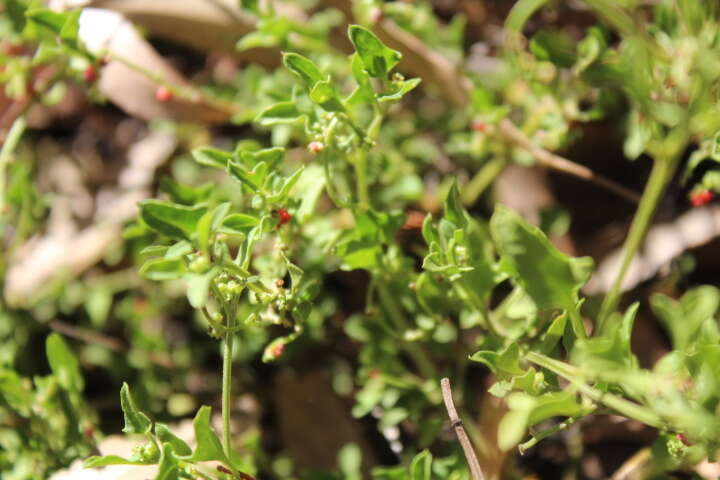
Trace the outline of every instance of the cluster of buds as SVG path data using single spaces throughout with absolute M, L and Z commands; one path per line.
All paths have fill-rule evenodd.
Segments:
M 223 297 L 223 301 L 229 302 L 242 293 L 244 287 L 244 283 L 240 278 L 230 276 L 226 273 L 222 273 L 217 277 L 216 282 L 217 289 Z
M 206 256 L 201 253 L 197 253 L 190 261 L 188 265 L 189 270 L 194 273 L 204 273 L 208 271 L 210 267 L 210 261 Z

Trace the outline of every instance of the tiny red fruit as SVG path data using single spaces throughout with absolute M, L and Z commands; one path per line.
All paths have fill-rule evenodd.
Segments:
M 686 435 L 682 433 L 678 433 L 677 435 L 676 433 L 676 438 L 686 446 L 691 446 L 692 444 L 688 439 Z
M 168 87 L 164 86 L 159 86 L 156 91 L 155 96 L 158 101 L 163 102 L 167 102 L 173 99 L 173 94 Z
M 84 78 L 87 83 L 94 83 L 97 79 L 97 75 L 98 77 L 97 71 L 94 65 L 90 65 L 84 70 L 83 75 Z
M 481 133 L 485 133 L 488 129 L 488 125 L 487 123 L 482 121 L 477 120 L 472 122 L 472 129 L 477 132 Z
M 308 150 L 313 153 L 320 153 L 325 147 L 323 143 L 318 141 L 312 141 L 314 142 L 310 142 L 308 146 Z
M 292 216 L 286 209 L 282 208 L 281 208 L 277 211 L 278 219 L 279 217 L 279 222 L 278 226 L 281 226 L 286 224 L 290 222 L 292 218 Z
M 272 348 L 272 356 L 276 359 L 280 357 L 283 353 L 285 348 L 285 344 L 281 343 L 279 343 Z
M 699 207 L 708 204 L 714 197 L 714 193 L 708 190 L 700 190 L 692 193 L 691 192 L 690 199 L 691 202 L 694 207 Z

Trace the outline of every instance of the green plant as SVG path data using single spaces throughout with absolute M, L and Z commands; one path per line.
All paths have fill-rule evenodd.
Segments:
M 302 353 L 318 345 L 331 368 L 333 390 L 352 404 L 352 417 L 373 419 L 402 465 L 372 469 L 374 479 L 469 478 L 457 445 L 444 441 L 440 377 L 453 377 L 464 424 L 489 478 L 517 473 L 503 452 L 527 452 L 561 430 L 577 443 L 577 427 L 607 413 L 632 419 L 661 432 L 645 459 L 648 476 L 691 467 L 704 459 L 715 460 L 720 443 L 717 310 L 720 294 L 713 285 L 691 287 L 678 299 L 655 293 L 648 302 L 672 343 L 655 364 L 642 366 L 630 345 L 641 302 L 619 308 L 625 273 L 638 253 L 657 207 L 679 170 L 694 206 L 708 204 L 717 188 L 720 25 L 717 6 L 690 1 L 629 2 L 584 1 L 596 24 L 582 31 L 530 23 L 544 9 L 563 9 L 556 1 L 515 1 L 505 22 L 504 57 L 486 73 L 463 72 L 437 51 L 458 62 L 464 54 L 463 16 L 444 22 L 427 2 L 337 2 L 336 8 L 309 7 L 304 18 L 287 17 L 271 2 L 240 2 L 246 12 L 257 17 L 256 30 L 240 39 L 237 49 L 247 54 L 257 47 L 283 49 L 282 68 L 269 72 L 249 66 L 229 86 L 206 85 L 211 94 L 242 106 L 231 116 L 247 136 L 228 149 L 202 146 L 178 157 L 158 185 L 162 199 L 141 201 L 139 219 L 125 228 L 122 254 L 139 262 L 142 277 L 161 284 L 140 282 L 131 270 L 67 282 L 27 314 L 41 323 L 58 312 L 85 311 L 93 328 L 104 328 L 111 317 L 126 327 L 133 341 L 130 368 L 112 370 L 115 380 L 148 364 L 149 350 L 172 351 L 161 335 L 143 331 L 143 322 L 159 312 L 179 317 L 189 331 L 207 331 L 211 340 L 193 337 L 194 346 L 177 348 L 172 367 L 127 380 L 153 415 L 138 410 L 127 383 L 120 390 L 126 432 L 146 437 L 130 458 L 94 456 L 85 465 L 158 464 L 157 478 L 245 478 L 258 472 L 281 478 L 360 478 L 365 472 L 357 446 L 340 449 L 336 471 L 315 474 L 267 459 L 258 448 L 239 448 L 231 433 L 232 389 L 238 385 L 262 386 L 253 358 L 302 373 Z M 638 206 L 624 249 L 622 265 L 608 294 L 598 299 L 581 293 L 593 270 L 592 260 L 564 255 L 549 238 L 568 231 L 568 214 L 560 209 L 541 211 L 539 227 L 494 200 L 493 182 L 510 166 L 543 166 L 590 181 Z M 44 59 L 61 67 L 53 81 L 74 78 L 93 84 L 98 61 L 77 41 L 77 13 L 57 14 L 14 1 L 7 13 L 13 32 L 39 45 L 36 56 L 8 58 L 3 76 L 9 94 L 21 96 L 32 65 Z M 643 196 L 557 154 L 582 139 L 582 126 L 602 121 L 623 126 L 624 151 L 629 160 L 651 159 L 653 165 Z M 184 384 L 167 378 L 188 375 L 219 348 L 222 355 L 221 440 L 212 428 L 210 406 L 199 407 L 193 422 L 197 446 L 192 447 L 175 436 L 165 422 L 163 391 L 182 391 Z M 41 222 L 42 205 L 26 163 L 9 164 L 27 127 L 23 115 L 14 124 L 0 153 L 4 225 L 18 219 L 19 243 Z M 487 394 L 503 399 L 498 432 L 468 420 L 477 412 L 473 399 L 485 394 L 480 372 L 492 374 Z M 174 132 L 190 145 L 207 144 L 208 132 L 177 126 Z M 160 82 L 154 97 L 169 103 L 182 88 Z M 363 276 L 344 293 L 332 278 L 342 274 Z M 88 453 L 62 445 L 63 457 L 48 470 Z M 332 31 L 349 20 L 348 43 L 336 45 Z M 405 69 L 424 78 L 405 78 Z M 448 455 L 433 460 L 430 450 Z

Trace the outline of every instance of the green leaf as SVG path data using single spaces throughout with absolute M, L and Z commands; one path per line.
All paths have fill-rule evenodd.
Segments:
M 345 110 L 341 102 L 337 92 L 333 84 L 329 80 L 317 81 L 309 94 L 311 100 L 327 111 L 336 112 L 341 112 Z
M 44 27 L 59 35 L 64 25 L 69 14 L 67 13 L 60 13 L 44 8 L 37 8 L 35 9 L 28 10 L 24 13 L 27 19 Z
M 259 224 L 260 220 L 256 217 L 248 214 L 236 213 L 228 216 L 224 219 L 219 230 L 220 232 L 232 234 L 247 234 L 249 230 Z
M 348 31 L 350 39 L 356 51 L 360 57 L 369 75 L 376 78 L 386 77 L 389 72 L 397 65 L 402 57 L 401 53 L 384 45 L 376 35 L 367 29 L 359 25 L 350 25 Z
M 362 478 L 361 468 L 362 460 L 362 452 L 357 444 L 350 443 L 343 446 L 338 453 L 338 466 L 345 479 L 356 478 Z
M 152 425 L 151 421 L 146 415 L 136 408 L 133 398 L 132 398 L 128 384 L 124 382 L 120 392 L 121 406 L 124 416 L 125 425 L 122 431 L 125 433 L 135 433 L 144 434 L 150 432 Z
M 242 9 L 247 11 L 253 14 L 258 16 L 260 15 L 259 0 L 240 0 L 240 5 Z
M 18 412 L 21 416 L 26 417 L 31 416 L 33 401 L 33 393 L 23 384 L 23 380 L 15 371 L 4 368 L 0 368 L 0 400 L 7 403 L 10 407 Z
M 523 392 L 518 392 L 508 396 L 507 403 L 510 411 L 501 419 L 498 430 L 498 446 L 503 450 L 508 450 L 518 444 L 524 437 L 528 428 L 544 420 L 557 416 L 566 416 L 570 417 L 582 414 L 585 410 L 577 401 L 575 394 L 568 392 L 560 392 L 550 393 L 539 396 L 533 396 Z
M 174 453 L 180 456 L 187 456 L 192 454 L 192 451 L 185 441 L 181 439 L 171 432 L 167 424 L 161 423 L 155 423 L 154 430 L 155 430 L 155 434 L 158 439 L 162 443 L 171 445 Z
M 289 194 L 292 189 L 298 181 L 303 173 L 304 167 L 300 167 L 299 169 L 294 172 L 292 176 L 286 179 L 283 184 L 278 191 L 267 197 L 267 201 L 271 203 L 284 204 L 287 200 Z
M 193 425 L 197 444 L 195 451 L 189 461 L 195 462 L 208 461 L 220 461 L 228 465 L 229 461 L 223 451 L 220 441 L 210 425 L 211 414 L 212 410 L 210 406 L 202 406 L 198 411 L 193 421 Z
M 151 461 L 132 460 L 114 455 L 109 455 L 107 456 L 92 456 L 86 459 L 83 464 L 83 468 L 97 468 L 114 465 L 145 465 L 153 463 Z
M 208 166 L 225 170 L 229 161 L 232 160 L 232 153 L 209 147 L 202 147 L 193 150 L 191 153 L 196 162 L 202 165 Z
M 71 11 L 67 13 L 67 16 L 60 31 L 60 38 L 65 41 L 73 44 L 77 41 L 79 28 L 79 21 L 81 10 L 77 9 Z
M 204 306 L 207 300 L 210 284 L 217 273 L 217 269 L 215 268 L 203 274 L 189 274 L 185 276 L 187 283 L 187 298 L 192 307 L 198 309 Z
M 191 205 L 203 202 L 207 200 L 214 188 L 214 185 L 208 183 L 196 187 L 180 183 L 167 176 L 163 176 L 160 180 L 159 185 L 159 190 L 168 194 L 173 202 L 187 205 Z
M 83 378 L 81 374 L 78 360 L 58 333 L 51 333 L 46 340 L 46 353 L 49 364 L 60 385 L 67 391 L 77 393 L 81 392 L 84 386 Z
M 670 335 L 674 349 L 679 350 L 684 350 L 691 346 L 692 342 L 700 332 L 703 323 L 713 321 L 714 316 L 720 306 L 720 292 L 714 286 L 701 286 L 688 291 L 678 302 L 662 294 L 654 294 L 650 300 L 653 311 Z
M 490 223 L 492 236 L 498 249 L 502 255 L 505 267 L 514 281 L 527 292 L 540 309 L 559 308 L 574 311 L 577 305 L 579 289 L 588 281 L 591 272 L 592 262 L 590 258 L 570 258 L 563 254 L 553 246 L 539 229 L 528 224 L 518 215 L 505 206 L 497 205 Z
M 482 363 L 489 367 L 498 377 L 502 379 L 525 374 L 525 370 L 520 365 L 520 351 L 517 344 L 513 342 L 501 352 L 486 350 L 477 352 L 470 357 L 470 360 Z
M 231 206 L 229 202 L 225 202 L 216 206 L 213 210 L 206 213 L 200 220 L 197 225 L 197 239 L 200 249 L 207 254 L 209 252 L 210 242 L 212 235 L 220 226 L 222 221 L 225 217 Z
M 346 101 L 348 105 L 370 104 L 375 102 L 375 92 L 372 86 L 371 80 L 362 60 L 358 54 L 354 53 L 351 57 L 351 68 L 352 74 L 357 84 L 357 86 L 347 99 Z
M 295 102 L 280 102 L 266 108 L 259 113 L 255 119 L 256 122 L 264 126 L 271 126 L 281 124 L 288 124 L 295 123 L 302 115 L 297 108 Z
M 184 262 L 179 259 L 170 260 L 163 258 L 148 259 L 140 268 L 139 273 L 143 276 L 154 281 L 173 280 L 181 277 L 187 272 Z
M 195 230 L 198 222 L 207 211 L 207 206 L 201 205 L 191 207 L 158 200 L 145 200 L 140 203 L 140 216 L 144 223 L 154 230 L 169 237 L 179 239 L 184 238 L 189 240 Z
M 468 214 L 462 205 L 457 184 L 454 180 L 447 195 L 444 206 L 445 219 L 453 223 L 456 227 L 461 228 L 465 227 L 468 222 Z
M 431 453 L 427 450 L 424 450 L 416 455 L 413 459 L 410 466 L 410 480 L 430 480 L 432 473 L 432 464 L 433 458 Z
M 421 78 L 414 78 L 404 81 L 402 81 L 392 93 L 385 93 L 378 96 L 378 101 L 381 102 L 397 101 L 401 100 L 403 96 L 418 86 L 421 82 Z
M 235 162 L 230 162 L 227 169 L 228 173 L 236 180 L 242 184 L 247 186 L 254 192 L 259 191 L 263 184 L 268 170 L 267 164 L 263 162 L 255 166 L 254 170 L 247 170 L 242 164 Z
M 155 480 L 178 480 L 179 466 L 178 460 L 173 451 L 173 445 L 165 442 L 162 446 L 161 454 Z
M 325 77 L 321 72 L 317 66 L 309 59 L 296 53 L 283 53 L 283 61 L 284 65 L 304 81 L 307 87 L 311 89 L 319 82 L 325 80 Z

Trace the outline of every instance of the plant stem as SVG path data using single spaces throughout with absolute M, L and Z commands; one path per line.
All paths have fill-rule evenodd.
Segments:
M 623 281 L 629 267 L 638 250 L 649 227 L 658 203 L 667 185 L 673 176 L 677 167 L 679 155 L 675 155 L 671 157 L 658 157 L 655 161 L 653 168 L 623 248 L 623 259 L 620 270 L 611 288 L 604 299 L 599 313 L 597 330 L 602 332 L 610 314 L 616 310 L 618 304 Z
M 356 178 L 356 183 L 359 205 L 360 209 L 365 212 L 369 207 L 368 180 L 367 179 L 367 165 L 366 152 L 360 148 L 354 153 L 352 163 L 355 170 Z
M 4 142 L 0 151 L 0 214 L 4 213 L 6 198 L 6 187 L 7 167 L 11 160 L 13 154 L 26 128 L 27 124 L 25 115 L 21 115 L 14 121 L 10 130 Z
M 474 204 L 480 196 L 502 171 L 506 164 L 506 159 L 501 156 L 497 156 L 485 164 L 464 187 L 462 193 L 462 201 L 465 206 L 469 206 Z
M 613 394 L 600 391 L 584 383 L 584 372 L 575 366 L 566 363 L 535 352 L 528 352 L 526 359 L 566 379 L 578 389 L 581 393 L 597 403 L 601 403 L 625 416 L 639 421 L 651 427 L 659 428 L 663 428 L 663 421 L 655 412 L 641 405 L 635 403 Z
M 531 439 L 519 445 L 518 448 L 521 455 L 523 454 L 529 449 L 533 447 L 543 439 L 569 427 L 576 423 L 581 417 L 571 417 L 566 420 L 552 427 L 533 435 Z
M 223 431 L 223 449 L 228 459 L 231 463 L 231 454 L 232 450 L 231 443 L 230 422 L 232 369 L 234 333 L 230 325 L 224 336 L 223 363 L 222 390 L 222 409 Z
M 417 366 L 423 376 L 427 379 L 437 378 L 437 372 L 433 363 L 427 354 L 417 343 L 408 341 L 404 339 L 404 332 L 410 329 L 409 325 L 390 294 L 382 280 L 379 280 L 376 285 L 380 301 L 388 316 L 391 320 L 395 329 L 400 333 L 400 339 L 406 350 Z

